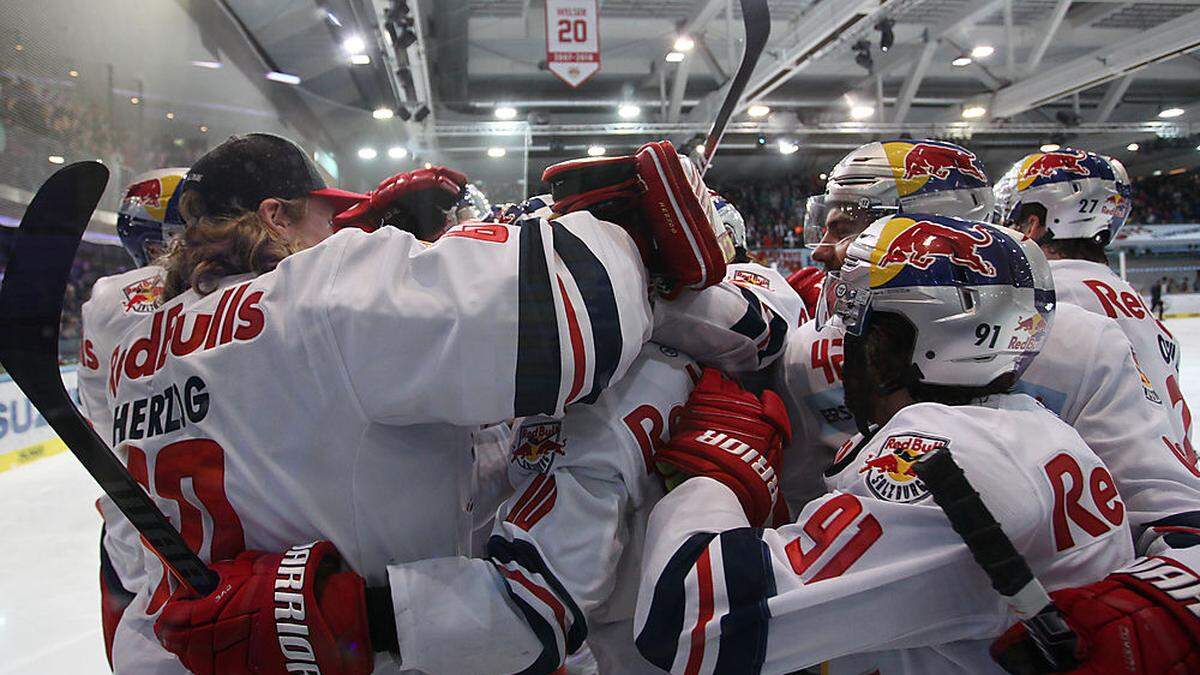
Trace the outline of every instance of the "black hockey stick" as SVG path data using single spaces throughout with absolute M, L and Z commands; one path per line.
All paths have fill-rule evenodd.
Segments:
M 941 448 L 925 454 L 915 464 L 914 469 L 946 515 L 955 531 L 965 542 L 976 562 L 983 568 L 993 586 L 1016 612 L 1042 655 L 1055 672 L 1069 670 L 1078 666 L 1075 650 L 1077 638 L 1023 557 L 1016 549 L 947 449 Z
M 702 175 L 708 170 L 717 147 L 723 138 L 727 125 L 756 66 L 770 35 L 770 15 L 767 0 L 740 0 L 745 36 L 742 58 L 722 105 L 705 140 L 703 161 L 700 168 Z
M 108 180 L 109 171 L 97 161 L 75 163 L 58 170 L 41 186 L 24 213 L 11 253 L 0 294 L 0 363 L 75 456 L 179 580 L 203 595 L 215 588 L 218 577 L 197 556 L 79 412 L 64 387 L 58 365 L 59 326 L 68 279 L 77 248 Z

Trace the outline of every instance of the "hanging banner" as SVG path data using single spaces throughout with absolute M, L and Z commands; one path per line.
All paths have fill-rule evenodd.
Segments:
M 577 88 L 593 75 L 600 70 L 600 53 L 598 27 L 598 0 L 546 0 L 546 32 L 548 69 L 566 84 Z

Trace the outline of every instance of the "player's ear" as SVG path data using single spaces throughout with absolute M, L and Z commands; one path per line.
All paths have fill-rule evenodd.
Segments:
M 289 223 L 283 207 L 283 203 L 278 199 L 274 198 L 267 198 L 260 203 L 256 211 L 261 222 L 276 235 L 282 238 L 286 238 L 287 230 Z
M 1020 219 L 1017 224 L 1017 229 L 1032 239 L 1037 240 L 1040 235 L 1044 232 L 1045 228 L 1041 217 L 1036 212 L 1026 212 Z

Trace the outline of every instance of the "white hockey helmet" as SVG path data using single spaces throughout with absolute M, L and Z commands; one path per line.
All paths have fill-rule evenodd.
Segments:
M 178 208 L 178 187 L 189 170 L 185 166 L 153 170 L 139 174 L 126 188 L 118 210 L 116 229 L 121 243 L 138 267 L 144 266 L 159 255 L 172 238 L 182 231 L 184 223 Z
M 730 202 L 717 192 L 710 190 L 710 194 L 719 217 L 724 224 L 730 235 L 733 246 L 745 250 L 747 246 L 747 236 L 745 220 L 738 210 Z
M 1068 148 L 1050 152 L 1039 152 L 1030 154 L 1018 161 L 996 185 L 995 194 L 999 221 L 1011 228 L 1016 225 L 1027 205 L 1038 205 L 1045 209 L 1046 240 L 1093 239 L 1105 245 L 1112 241 L 1125 222 L 1131 209 L 1131 184 L 1123 165 L 1102 155 Z
M 874 313 L 890 313 L 904 318 L 916 332 L 911 362 L 916 381 L 933 385 L 982 387 L 1011 372 L 1019 376 L 1045 344 L 1056 307 L 1053 281 L 1047 259 L 1034 241 L 1012 230 L 980 222 L 936 216 L 892 216 L 877 220 L 852 242 L 840 271 L 828 274 L 817 310 L 818 328 L 834 316 L 850 335 L 864 335 Z
M 830 172 L 824 194 L 808 198 L 804 221 L 805 245 L 816 247 L 826 236 L 826 217 L 831 208 L 840 208 L 859 215 L 855 220 L 864 224 L 883 216 L 898 213 L 927 213 L 971 219 L 986 219 L 992 211 L 992 193 L 987 174 L 974 153 L 954 143 L 931 140 L 888 140 L 868 143 L 849 153 Z

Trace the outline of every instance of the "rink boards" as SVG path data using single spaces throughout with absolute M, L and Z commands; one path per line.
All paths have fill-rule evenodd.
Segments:
M 66 447 L 24 394 L 6 374 L 0 374 L 0 472 L 65 451 Z M 60 369 L 64 383 L 73 399 L 78 400 L 76 372 L 76 366 L 65 366 Z

